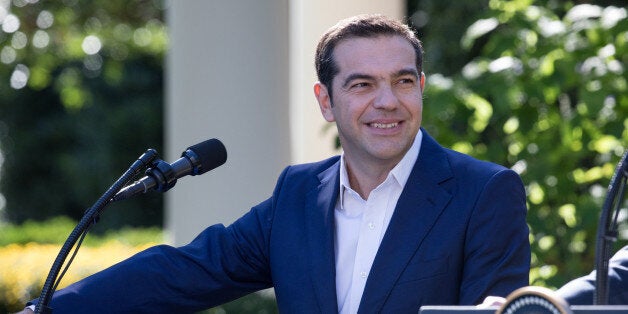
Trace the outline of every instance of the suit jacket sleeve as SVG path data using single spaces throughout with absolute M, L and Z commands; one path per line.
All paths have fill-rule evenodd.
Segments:
M 608 279 L 609 285 L 609 304 L 616 305 L 624 305 L 628 304 L 628 246 L 625 246 L 615 254 L 609 261 L 609 275 Z M 558 290 L 557 294 L 562 297 L 571 305 L 592 305 L 596 286 L 596 272 L 594 271 L 587 275 L 570 281 Z
M 155 246 L 137 254 L 126 260 L 56 292 L 49 305 L 55 313 L 179 313 L 194 312 L 221 304 L 255 291 L 272 286 L 268 261 L 268 244 L 272 218 L 273 197 L 253 208 L 253 209 L 228 227 L 221 225 L 210 226 L 201 233 L 188 245 L 177 248 L 166 245 Z M 279 180 L 283 180 L 283 173 Z
M 526 219 L 527 212 L 525 198 L 525 193 L 519 177 L 513 170 L 502 170 L 494 175 L 486 184 L 482 190 L 472 213 L 467 232 L 467 242 L 465 246 L 465 259 L 460 296 L 460 304 L 479 304 L 487 296 L 506 296 L 516 289 L 529 285 L 530 249 Z

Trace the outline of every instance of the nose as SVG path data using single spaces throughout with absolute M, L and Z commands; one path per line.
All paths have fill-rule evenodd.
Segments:
M 399 103 L 399 101 L 393 90 L 390 86 L 381 86 L 378 90 L 378 92 L 373 102 L 373 106 L 378 109 L 389 110 L 394 110 Z

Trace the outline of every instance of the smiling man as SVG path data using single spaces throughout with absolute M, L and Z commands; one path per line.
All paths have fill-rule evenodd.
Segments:
M 515 289 L 527 285 L 530 259 L 524 188 L 518 175 L 509 169 L 443 148 L 421 128 L 425 79 L 423 72 L 421 43 L 407 25 L 379 15 L 361 15 L 339 22 L 324 35 L 318 45 L 315 62 L 319 79 L 314 89 L 323 117 L 337 126 L 344 153 L 316 163 L 289 166 L 281 174 L 271 197 L 229 226 L 211 225 L 188 245 L 177 248 L 163 245 L 148 249 L 125 261 L 57 292 L 50 305 L 56 313 L 77 312 L 99 313 L 136 312 L 162 313 L 199 311 L 234 299 L 257 290 L 273 287 L 281 313 L 417 313 L 421 305 L 478 305 L 487 296 L 506 296 Z

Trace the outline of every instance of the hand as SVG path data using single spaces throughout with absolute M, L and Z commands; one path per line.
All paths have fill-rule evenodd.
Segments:
M 495 306 L 499 307 L 503 305 L 504 304 L 506 299 L 502 297 L 493 296 L 489 296 L 485 298 L 485 300 L 480 304 L 476 306 L 479 308 L 484 308 L 495 307 Z

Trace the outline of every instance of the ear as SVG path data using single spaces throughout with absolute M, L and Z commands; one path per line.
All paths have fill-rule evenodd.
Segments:
M 314 93 L 319 105 L 322 114 L 326 121 L 331 122 L 335 121 L 334 115 L 333 115 L 331 98 L 330 98 L 327 87 L 320 82 L 316 82 L 314 86 Z
M 421 93 L 423 93 L 425 84 L 425 75 L 422 71 L 421 73 L 420 76 L 420 83 Z

